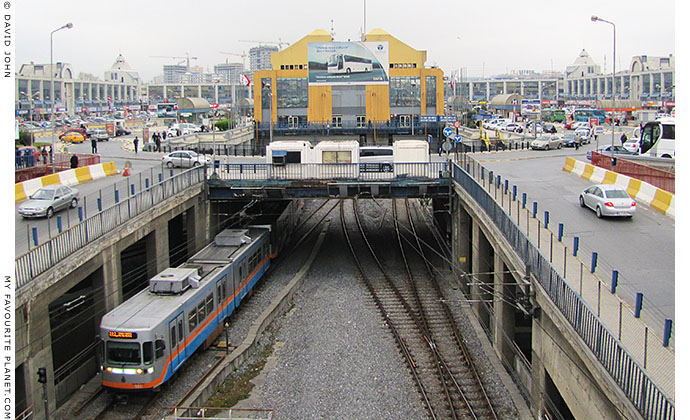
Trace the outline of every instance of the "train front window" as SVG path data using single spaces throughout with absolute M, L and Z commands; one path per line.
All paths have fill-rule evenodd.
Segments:
M 141 355 L 139 342 L 124 342 L 108 341 L 106 344 L 106 359 L 109 364 L 128 365 L 141 365 Z
M 143 347 L 144 365 L 149 365 L 154 362 L 153 361 L 153 343 L 149 341 L 143 343 Z

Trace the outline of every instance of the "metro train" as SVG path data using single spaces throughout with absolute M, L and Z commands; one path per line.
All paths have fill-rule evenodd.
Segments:
M 120 391 L 137 390 L 154 390 L 170 379 L 198 348 L 209 345 L 222 332 L 224 321 L 238 306 L 268 269 L 280 246 L 276 243 L 284 234 L 271 231 L 276 227 L 271 225 L 256 225 L 241 229 L 226 229 L 217 234 L 213 241 L 179 267 L 166 269 L 150 279 L 148 287 L 103 316 L 100 326 L 101 381 L 104 387 Z

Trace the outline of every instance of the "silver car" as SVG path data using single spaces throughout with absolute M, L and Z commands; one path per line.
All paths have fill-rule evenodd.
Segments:
M 636 201 L 632 199 L 624 189 L 615 185 L 607 184 L 598 184 L 589 187 L 580 194 L 579 201 L 581 207 L 588 207 L 595 211 L 597 217 L 600 218 L 604 216 L 621 216 L 630 218 L 635 214 L 636 208 Z
M 538 137 L 530 143 L 531 149 L 541 149 L 545 150 L 554 149 L 559 149 L 563 146 L 563 142 L 561 138 L 557 136 L 550 135 L 548 136 L 542 136 Z
M 169 168 L 178 167 L 190 167 L 204 165 L 210 165 L 212 160 L 208 157 L 199 155 L 196 152 L 183 150 L 172 152 L 162 157 L 162 163 Z
M 77 189 L 57 184 L 42 187 L 29 197 L 29 200 L 21 204 L 18 209 L 18 213 L 24 218 L 37 217 L 52 217 L 54 213 L 64 208 L 74 208 L 78 206 L 79 193 Z

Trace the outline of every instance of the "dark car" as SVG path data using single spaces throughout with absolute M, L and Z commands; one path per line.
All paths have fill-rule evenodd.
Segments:
M 544 133 L 548 133 L 555 134 L 557 133 L 557 130 L 554 124 L 549 123 L 545 123 L 543 126 L 543 129 Z
M 579 138 L 573 133 L 564 133 L 562 137 L 563 142 L 565 147 L 575 147 L 576 143 L 580 142 L 579 141 Z
M 125 127 L 120 127 L 118 126 L 115 131 L 115 135 L 116 137 L 118 136 L 127 135 L 131 134 L 131 131 L 124 128 Z

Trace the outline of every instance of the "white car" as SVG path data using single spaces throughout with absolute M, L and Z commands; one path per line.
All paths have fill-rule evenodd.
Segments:
M 511 132 L 515 132 L 519 127 L 520 129 L 520 125 L 515 123 L 509 123 L 502 127 L 502 130 Z
M 551 135 L 543 136 L 535 138 L 530 144 L 530 148 L 534 150 L 539 149 L 547 150 L 552 149 L 560 149 L 563 145 L 563 141 L 560 137 Z
M 618 186 L 610 184 L 598 184 L 590 187 L 583 191 L 579 197 L 579 202 L 581 207 L 587 207 L 595 211 L 597 217 L 608 216 L 621 216 L 631 218 L 635 214 L 636 208 L 636 201 L 630 197 L 624 189 Z
M 639 154 L 640 148 L 640 138 L 631 138 L 633 139 L 628 139 L 624 144 L 623 142 L 623 147 L 627 150 L 635 154 Z
M 195 124 L 189 123 L 183 123 L 179 124 L 174 124 L 168 128 L 166 133 L 168 137 L 182 136 L 193 133 L 199 132 L 201 131 L 201 127 Z
M 178 167 L 193 167 L 203 165 L 209 165 L 212 163 L 210 157 L 198 155 L 196 152 L 187 150 L 182 150 L 169 153 L 162 157 L 162 163 L 169 168 Z
M 591 142 L 591 136 L 590 129 L 583 128 L 579 128 L 574 131 L 575 136 L 579 138 L 580 144 L 587 144 Z

